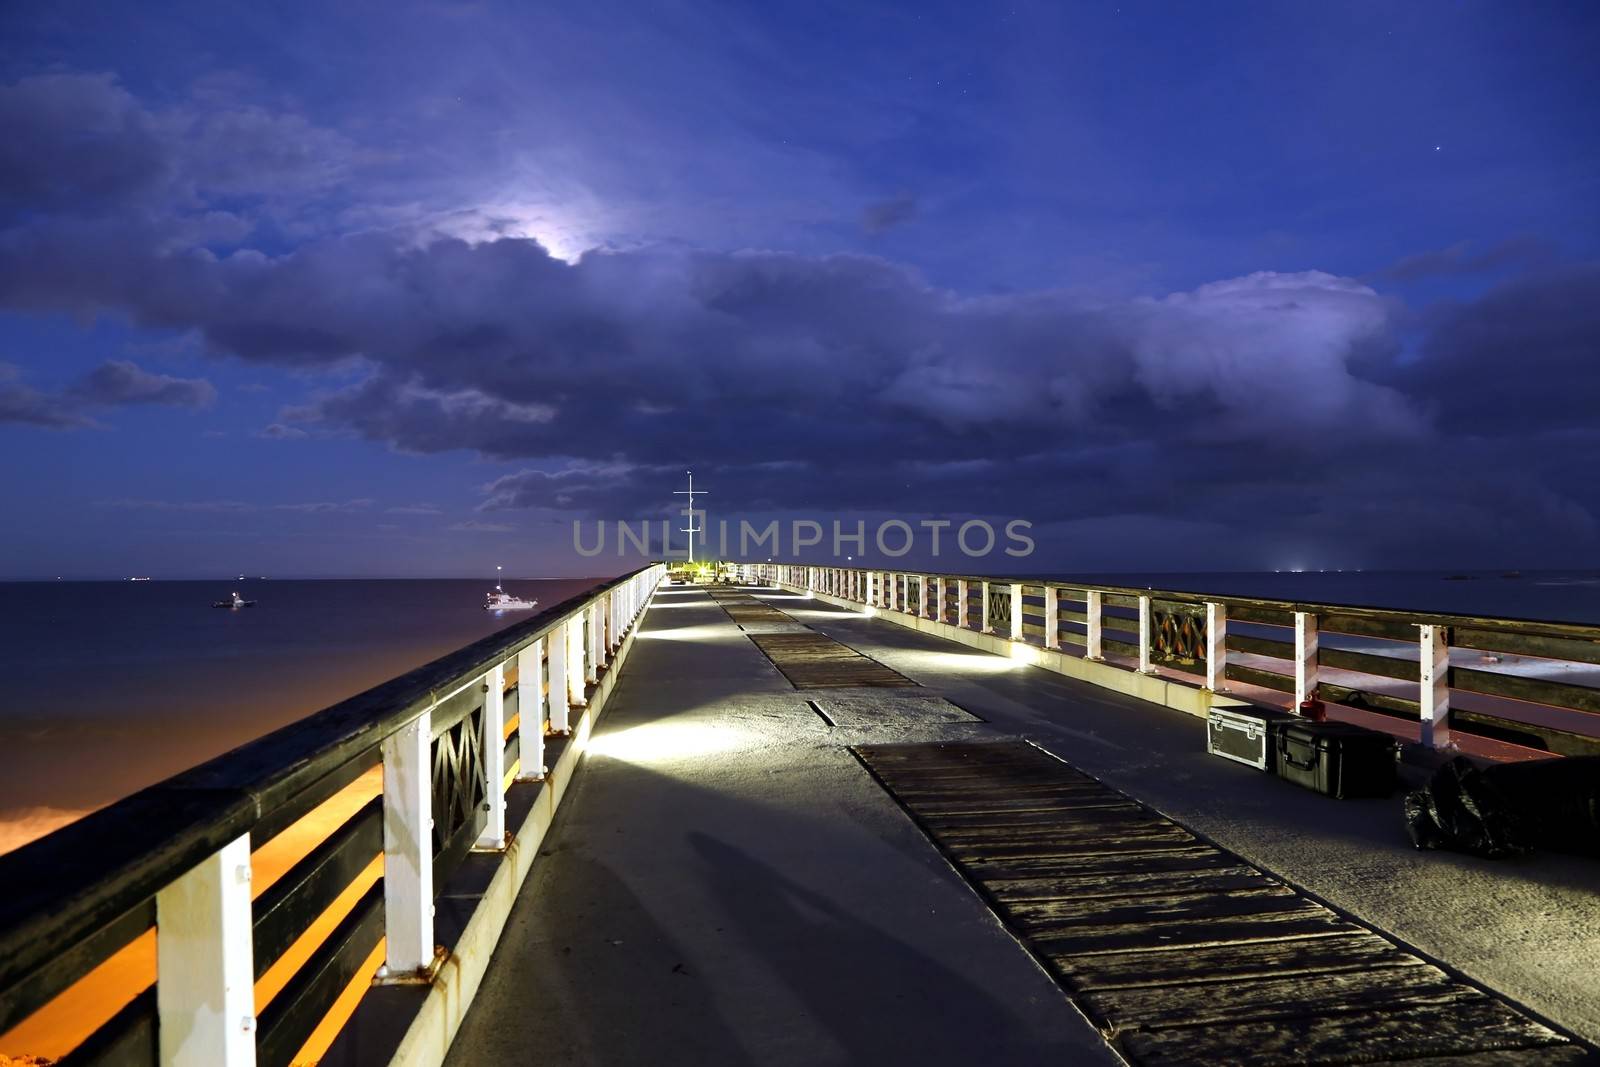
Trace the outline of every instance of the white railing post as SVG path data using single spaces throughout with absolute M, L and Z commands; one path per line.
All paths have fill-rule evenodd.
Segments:
M 931 611 L 931 616 L 936 622 L 946 622 L 945 603 L 945 579 L 941 576 L 936 576 L 931 579 L 931 587 L 932 591 L 930 607 Z
M 1059 592 L 1055 586 L 1046 585 L 1044 592 L 1044 629 L 1043 644 L 1046 649 L 1059 649 Z
M 1142 594 L 1138 599 L 1138 635 L 1139 646 L 1138 667 L 1139 673 L 1155 673 L 1151 661 L 1152 625 L 1152 608 L 1151 597 Z
M 1227 609 L 1225 604 L 1214 602 L 1206 602 L 1206 688 L 1215 693 L 1226 691 L 1226 659 Z
M 156 894 L 157 1008 L 158 1062 L 164 1067 L 248 1067 L 256 1063 L 250 839 L 248 833 L 223 846 Z
M 566 623 L 567 654 L 566 659 L 566 673 L 568 702 L 573 706 L 581 707 L 586 706 L 586 653 L 587 627 L 586 610 L 581 610 Z
M 386 946 L 385 976 L 395 978 L 429 971 L 436 955 L 433 931 L 433 854 L 432 843 L 430 714 L 426 711 L 382 742 L 385 928 Z
M 1103 647 L 1103 593 L 1098 590 L 1085 590 L 1086 624 L 1086 638 L 1085 659 L 1100 661 L 1104 660 Z
M 1423 745 L 1430 748 L 1442 748 L 1451 746 L 1450 699 L 1449 671 L 1450 667 L 1449 633 L 1447 627 L 1434 625 L 1419 625 L 1421 738 Z
M 544 762 L 544 705 L 543 652 L 545 640 L 540 637 L 518 653 L 518 682 L 517 693 L 519 724 L 519 781 L 542 781 L 547 771 Z
M 1299 712 L 1302 703 L 1318 698 L 1318 652 L 1319 638 L 1317 616 L 1309 612 L 1294 612 L 1295 659 L 1295 670 L 1294 711 Z
M 919 574 L 917 578 L 918 586 L 918 608 L 917 613 L 920 617 L 927 618 L 932 617 L 931 605 L 929 597 L 930 583 L 926 575 Z
M 980 601 L 980 622 L 979 631 L 983 633 L 993 633 L 990 623 L 990 613 L 991 583 L 985 579 L 981 582 Z
M 571 645 L 568 623 L 561 623 L 546 634 L 548 664 L 548 717 L 553 733 L 564 735 L 570 732 L 570 684 L 568 675 L 567 660 Z
M 475 843 L 476 848 L 484 850 L 503 850 L 506 845 L 506 813 L 504 783 L 505 776 L 504 755 L 505 742 L 504 687 L 504 663 L 491 667 L 484 680 L 484 702 L 481 723 L 481 755 L 487 810 L 484 828 Z
M 1023 590 L 1025 586 L 1020 582 L 1013 582 L 1010 587 L 1011 609 L 1011 640 L 1019 642 L 1024 640 Z
M 603 643 L 600 636 L 601 622 L 600 600 L 594 599 L 584 610 L 586 628 L 585 679 L 587 683 L 594 684 L 598 682 L 600 668 L 602 664 L 602 650 Z

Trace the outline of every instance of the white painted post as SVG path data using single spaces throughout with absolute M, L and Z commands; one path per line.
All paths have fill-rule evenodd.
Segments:
M 1431 748 L 1446 748 L 1452 746 L 1450 716 L 1449 653 L 1449 632 L 1445 626 L 1419 625 L 1421 736 L 1422 745 Z
M 980 633 L 993 633 L 990 623 L 990 601 L 991 595 L 990 582 L 984 580 L 981 584 L 980 607 Z
M 936 576 L 931 579 L 931 588 L 932 592 L 930 604 L 930 617 L 937 621 L 942 622 L 946 621 L 945 612 L 945 580 L 940 576 Z
M 1138 618 L 1139 645 L 1138 669 L 1140 673 L 1155 673 L 1151 661 L 1152 621 L 1151 597 L 1142 595 L 1138 599 L 1139 620 Z
M 602 665 L 602 654 L 603 643 L 600 634 L 602 624 L 600 603 L 597 599 L 590 602 L 584 612 L 584 616 L 587 626 L 586 636 L 587 640 L 585 678 L 587 683 L 594 684 L 598 682 L 599 670 Z
M 562 623 L 548 633 L 546 638 L 548 649 L 548 717 L 553 733 L 564 735 L 570 733 L 570 683 L 568 675 L 567 659 L 571 644 L 568 624 Z
M 566 675 L 568 690 L 568 701 L 572 706 L 581 707 L 586 705 L 586 665 L 586 631 L 587 627 L 586 612 L 581 610 L 566 623 L 567 635 Z
M 1098 590 L 1086 590 L 1086 643 L 1085 658 L 1094 661 L 1103 661 L 1103 593 Z
M 539 638 L 518 653 L 518 664 L 519 766 L 518 781 L 542 781 L 547 771 L 544 761 L 544 729 L 543 654 L 544 638 Z
M 1059 592 L 1055 586 L 1046 585 L 1044 592 L 1044 647 L 1048 649 L 1059 649 Z
M 1207 601 L 1206 662 L 1206 688 L 1215 693 L 1226 691 L 1226 656 L 1227 608 L 1225 604 Z
M 255 1032 L 250 839 L 248 833 L 232 841 L 157 892 L 157 994 L 159 1062 L 163 1067 L 249 1067 L 255 1063 Z
M 1023 592 L 1023 586 L 1019 581 L 1010 585 L 1011 609 L 1011 640 L 1019 642 L 1024 641 Z
M 430 715 L 425 712 L 382 742 L 384 825 L 384 880 L 386 955 L 385 976 L 396 977 L 428 971 L 434 961 L 433 908 L 433 853 L 432 844 Z
M 504 765 L 505 729 L 504 702 L 504 663 L 491 667 L 484 680 L 484 703 L 481 725 L 482 764 L 487 808 L 485 825 L 474 846 L 479 849 L 503 850 L 506 845 L 506 812 L 504 787 L 505 769 Z
M 917 578 L 918 586 L 918 607 L 917 614 L 924 619 L 932 617 L 931 603 L 929 598 L 930 584 L 928 576 L 919 574 Z
M 964 579 L 957 579 L 957 600 L 955 624 L 958 628 L 966 628 L 969 623 L 969 598 L 970 594 L 969 583 Z
M 1318 627 L 1316 614 L 1307 612 L 1295 612 L 1294 617 L 1295 649 L 1295 673 L 1294 710 L 1298 713 L 1301 704 L 1306 701 L 1316 699 L 1318 691 Z

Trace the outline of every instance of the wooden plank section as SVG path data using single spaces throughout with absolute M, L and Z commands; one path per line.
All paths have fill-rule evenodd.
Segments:
M 746 635 L 797 689 L 863 687 L 916 687 L 918 683 L 822 634 L 808 633 L 754 633 Z
M 1309 1014 L 1300 1018 L 1278 1020 L 1269 1025 L 1259 1021 L 1128 1031 L 1120 1042 L 1133 1062 L 1212 1067 L 1221 1063 L 1268 1067 L 1323 1063 L 1361 1063 L 1402 1053 L 1420 1055 L 1535 1049 L 1564 1042 L 1559 1034 L 1525 1017 L 1495 999 L 1486 997 L 1464 1003 L 1430 1004 L 1349 1014 Z M 1514 1062 L 1541 1063 L 1539 1056 L 1525 1056 Z
M 1301 1064 L 1472 1057 L 1461 1063 L 1584 1062 L 1592 1051 L 1521 1013 L 1495 995 L 1447 973 L 1159 814 L 1021 741 L 857 746 L 855 753 L 1082 1007 L 1120 1054 L 1135 1064 Z
M 1139 951 L 1081 956 L 1062 954 L 1049 957 L 1054 970 L 1069 988 L 1081 992 L 1103 989 L 1156 986 L 1173 987 L 1198 983 L 1210 984 L 1231 979 L 1325 973 L 1374 967 L 1427 966 L 1421 959 L 1401 951 L 1388 941 L 1366 930 L 1337 936 L 1245 942 L 1168 951 Z
M 1189 1026 L 1257 1020 L 1293 1019 L 1305 1014 L 1308 1002 L 1314 1003 L 1319 1014 L 1415 1004 L 1459 1004 L 1486 999 L 1484 993 L 1458 982 L 1437 967 L 1426 966 L 1389 967 L 1165 987 L 1137 987 L 1086 993 L 1083 1002 L 1117 1029 Z

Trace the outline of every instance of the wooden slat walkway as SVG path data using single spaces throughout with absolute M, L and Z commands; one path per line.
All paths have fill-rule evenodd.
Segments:
M 1503 999 L 1444 971 L 1366 927 L 1310 898 L 1024 741 L 856 746 L 857 756 L 1049 969 L 1123 1057 L 1139 1065 L 1440 1064 L 1572 1064 L 1600 1062 L 1600 1055 L 1518 1011 Z
M 918 687 L 917 683 L 880 663 L 820 633 L 749 633 L 749 638 L 797 689 L 848 687 L 895 688 L 902 687 Z
M 745 628 L 750 639 L 797 689 L 849 687 L 887 688 L 918 687 L 917 683 L 874 660 L 825 635 L 804 628 L 789 614 L 741 590 L 711 590 L 711 598 L 737 623 Z M 792 623 L 797 629 L 793 632 L 762 632 L 751 627 L 776 623 Z

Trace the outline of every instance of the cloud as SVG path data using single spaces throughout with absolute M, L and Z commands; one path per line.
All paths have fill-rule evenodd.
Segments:
M 1600 394 L 1600 263 L 1574 265 L 1503 283 L 1470 302 L 1446 304 L 1433 315 L 1434 324 L 1417 361 L 1397 370 L 1396 385 L 1424 399 L 1451 425 L 1482 436 L 1539 438 L 1559 431 L 1596 428 Z
M 578 463 L 555 471 L 526 469 L 496 479 L 482 488 L 485 498 L 477 510 L 488 511 L 542 507 L 564 509 L 593 506 L 620 486 L 629 485 L 637 470 L 629 464 Z
M 77 158 L 69 136 L 30 113 L 79 116 L 104 154 L 73 196 L 59 197 L 23 159 L 1 194 L 0 309 L 119 316 L 138 327 L 194 333 L 210 353 L 251 365 L 340 372 L 349 383 L 301 398 L 260 434 L 281 439 L 349 433 L 404 453 L 470 452 L 514 471 L 483 486 L 482 512 L 551 507 L 623 517 L 656 508 L 687 466 L 713 479 L 717 508 L 913 509 L 993 514 L 1025 507 L 1051 521 L 1166 514 L 1184 529 L 1232 528 L 1242 536 L 1394 547 L 1429 512 L 1457 517 L 1428 543 L 1495 549 L 1493 508 L 1521 508 L 1539 528 L 1522 537 L 1571 538 L 1600 504 L 1592 479 L 1574 474 L 1571 447 L 1473 449 L 1475 441 L 1523 432 L 1582 434 L 1596 402 L 1594 266 L 1544 270 L 1423 316 L 1420 351 L 1402 354 L 1399 305 L 1369 281 L 1314 270 L 1254 273 L 1133 299 L 1046 288 L 975 296 L 938 287 L 910 268 L 875 257 L 635 246 L 557 255 L 499 214 L 469 240 L 392 227 L 239 248 L 241 219 L 307 210 L 361 165 L 361 153 L 283 115 L 249 111 L 224 121 L 143 107 L 107 78 L 21 83 L 0 116 L 60 167 Z M 1524 238 L 1477 251 L 1463 245 L 1395 265 L 1386 278 L 1487 271 L 1536 261 L 1539 250 Z M 82 425 L 84 400 L 38 394 L 15 380 L 0 382 L 0 417 L 42 425 Z M 115 395 L 196 403 L 201 382 L 147 375 Z M 862 225 L 903 223 L 917 203 L 906 197 L 871 206 Z M 216 156 L 249 144 L 263 181 Z M 283 141 L 299 136 L 324 146 L 303 156 Z M 1472 478 L 1453 476 L 1464 455 L 1473 456 Z M 1401 464 L 1428 477 L 1389 478 Z M 1375 485 L 1407 499 L 1374 498 Z
M 322 501 L 263 504 L 234 500 L 196 501 L 173 501 L 129 498 L 104 501 L 101 506 L 126 510 L 168 511 L 205 513 L 241 514 L 271 511 L 310 514 L 353 513 L 370 509 L 376 501 L 370 498 L 358 498 L 341 502 Z
M 210 406 L 216 400 L 216 391 L 210 382 L 200 379 L 186 379 L 149 373 L 125 359 L 103 362 L 72 387 L 70 394 L 85 404 L 101 406 L 154 405 L 197 408 Z
M 42 393 L 20 382 L 21 370 L 10 363 L 0 363 L 0 423 L 15 423 L 54 429 L 69 429 L 92 425 L 92 421 L 82 414 L 75 406 L 58 397 Z
M 277 440 L 290 440 L 303 439 L 309 436 L 308 432 L 300 428 L 279 423 L 272 423 L 262 428 L 256 435 L 261 438 Z
M 1508 237 L 1479 252 L 1474 250 L 1471 242 L 1459 242 L 1446 248 L 1424 252 L 1404 258 L 1380 272 L 1380 277 L 1396 281 L 1416 281 L 1424 278 L 1457 276 L 1484 273 L 1510 268 L 1517 269 L 1542 267 L 1552 263 L 1558 255 L 1556 247 L 1544 239 L 1528 235 Z
M 904 193 L 872 203 L 862 211 L 861 226 L 866 233 L 876 235 L 913 221 L 919 213 L 919 200 L 911 194 Z
M 20 382 L 20 370 L 14 365 L 0 362 L 0 422 L 22 423 L 53 429 L 71 429 L 94 426 L 90 410 L 143 405 L 195 408 L 208 406 L 215 401 L 216 389 L 205 379 L 185 379 L 146 372 L 131 362 L 118 360 L 102 363 L 58 394 L 43 393 Z
M 442 514 L 442 510 L 432 505 L 419 503 L 410 505 L 395 506 L 384 509 L 386 514 L 429 515 L 435 515 Z
M 463 521 L 451 525 L 446 528 L 453 532 L 465 532 L 503 534 L 515 532 L 516 527 L 506 524 L 489 523 L 477 521 Z

